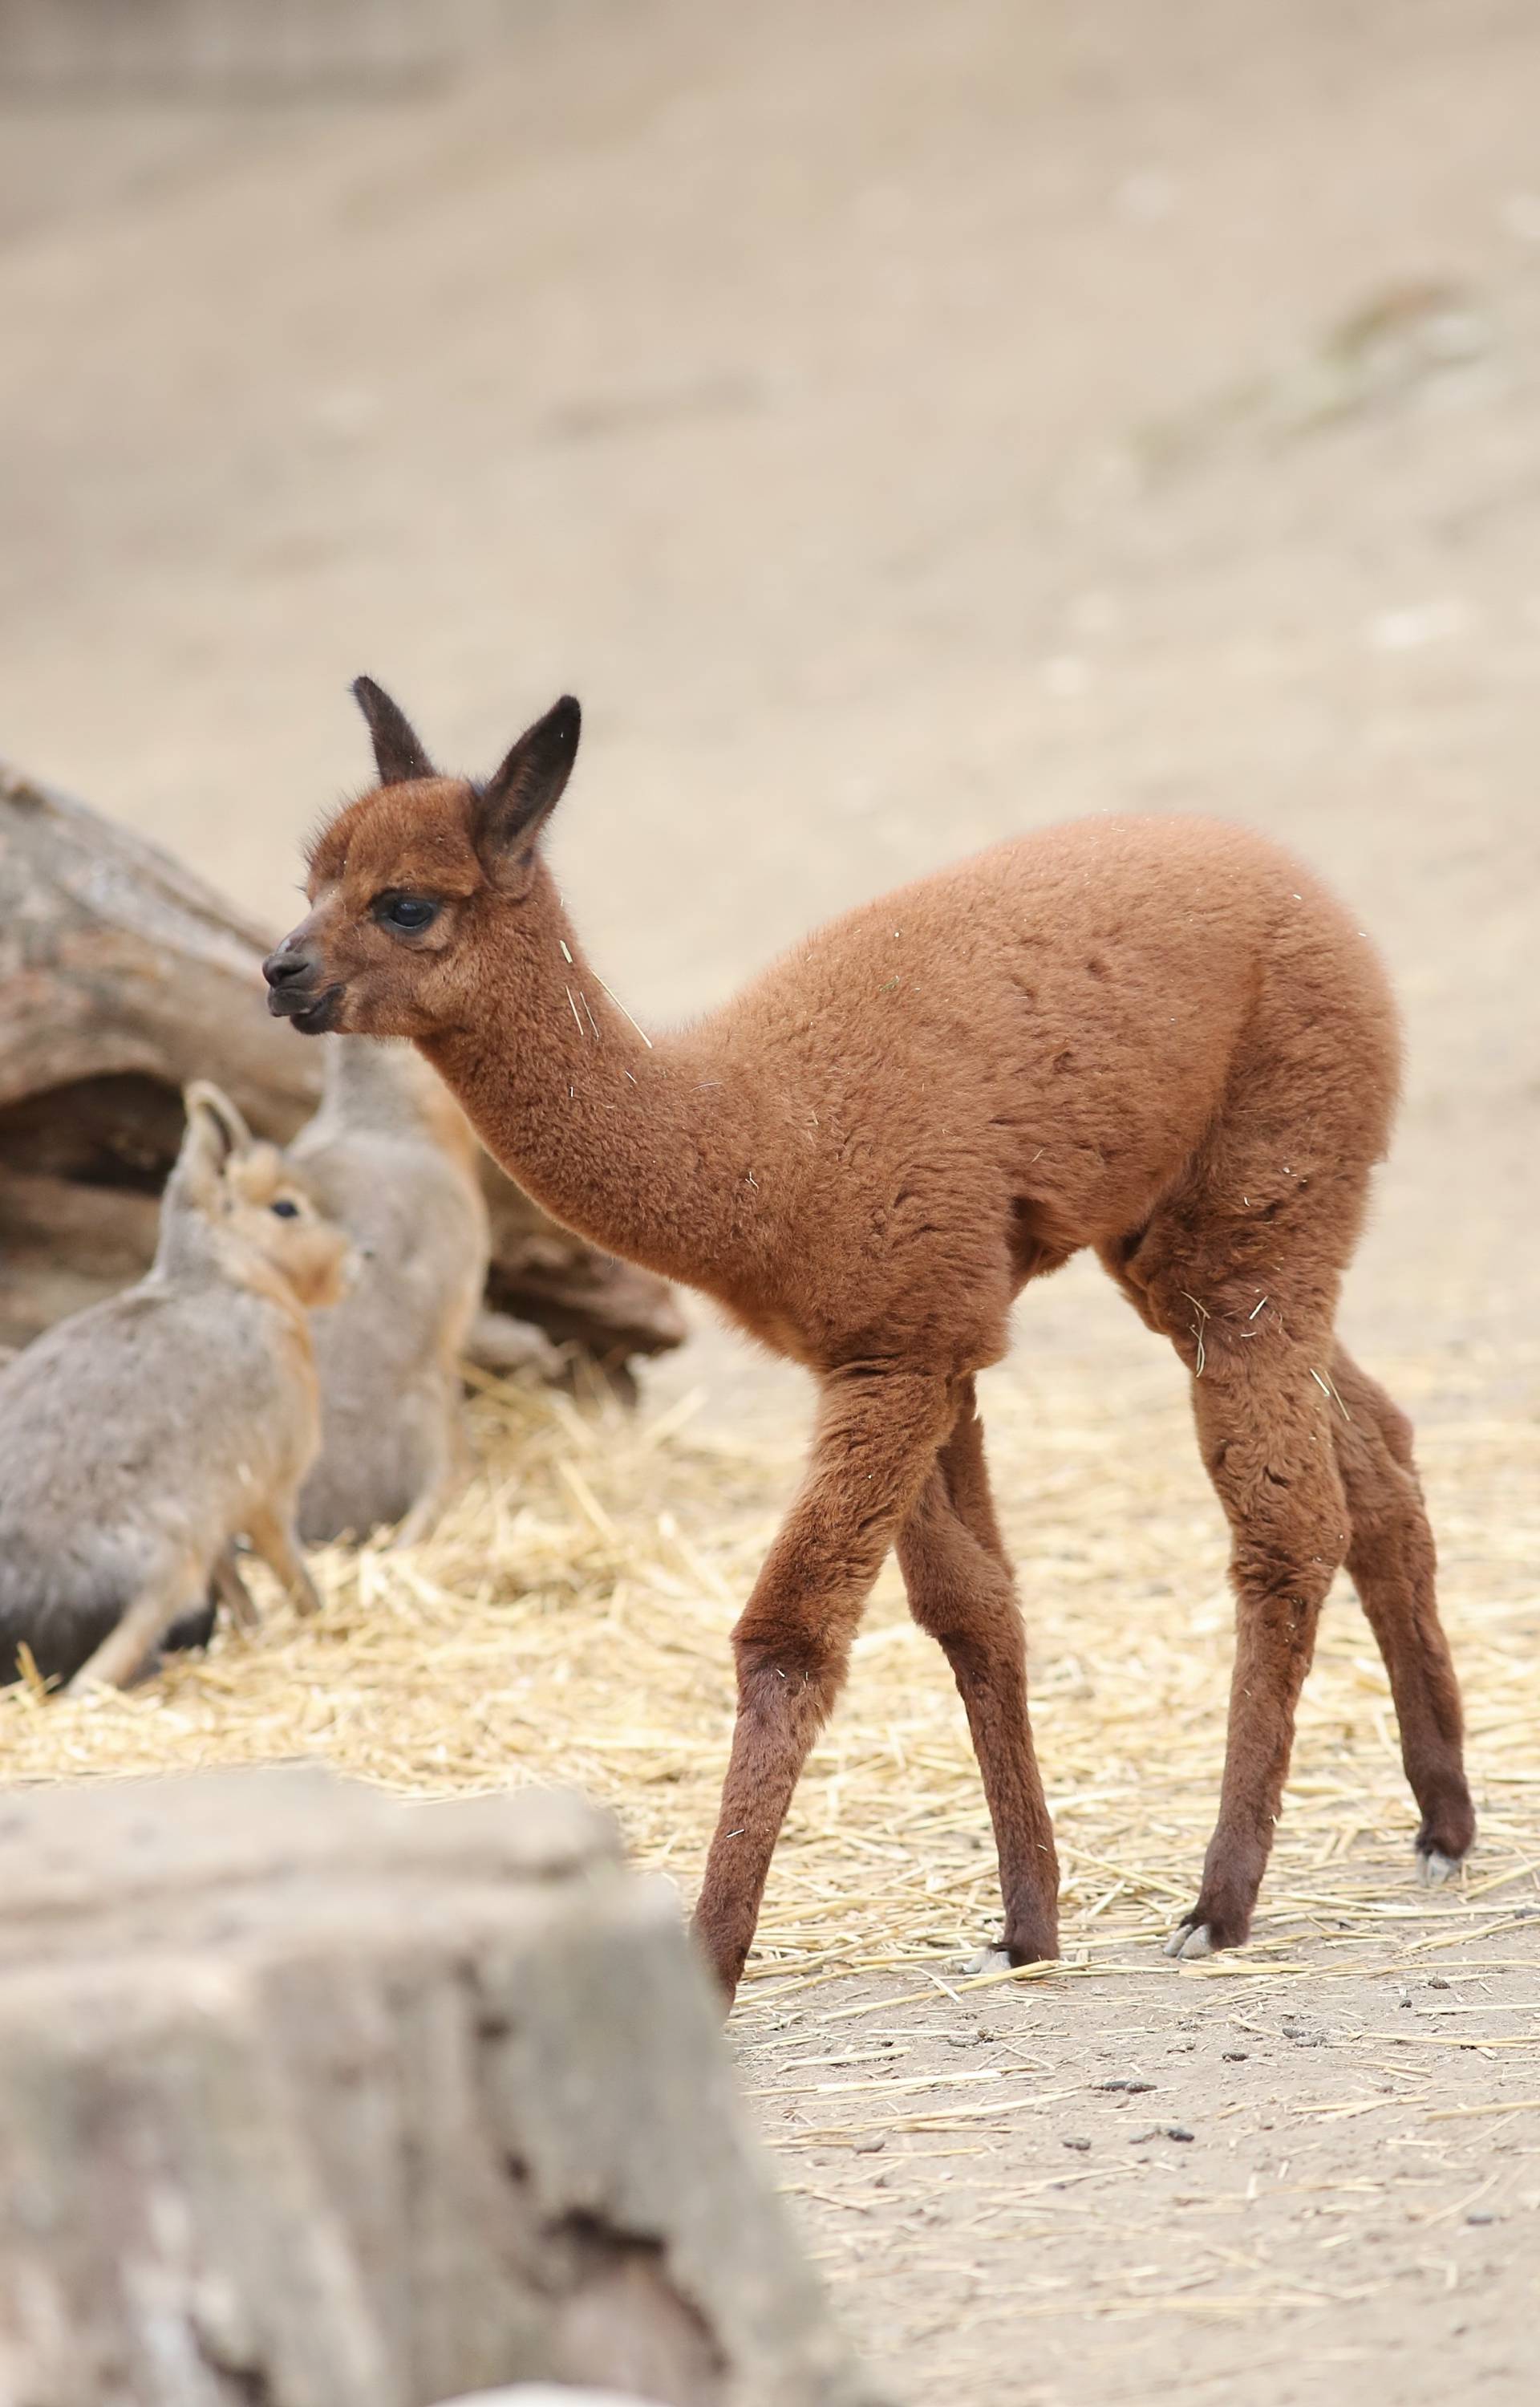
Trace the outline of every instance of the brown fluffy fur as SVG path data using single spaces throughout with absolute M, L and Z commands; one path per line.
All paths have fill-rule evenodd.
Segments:
M 1334 1338 L 1338 1292 L 1392 1117 L 1399 1066 L 1395 1007 L 1370 942 L 1315 880 L 1260 836 L 1217 822 L 1110 817 L 1048 830 L 999 847 L 828 924 L 705 1021 L 648 1045 L 586 963 L 536 840 L 565 783 L 578 738 L 577 705 L 564 702 L 528 733 L 485 788 L 437 776 L 394 704 L 360 679 L 383 783 L 336 818 L 314 850 L 310 915 L 268 962 L 273 1006 L 303 1026 L 411 1036 L 458 1095 L 490 1151 L 556 1216 L 594 1242 L 705 1291 L 750 1333 L 813 1373 L 822 1401 L 807 1474 L 735 1631 L 740 1713 L 697 1929 L 729 1994 L 751 1944 L 773 1846 L 806 1754 L 838 1694 L 867 1592 L 896 1545 L 915 1617 L 945 1649 L 966 1707 L 997 1839 L 1010 1959 L 1056 1954 L 1056 1862 L 1028 1721 L 1022 1622 L 989 1491 L 974 1374 L 1005 1354 L 1011 1304 L 1025 1283 L 1087 1246 L 1190 1370 L 1202 1455 L 1233 1530 L 1237 1645 L 1222 1804 L 1197 1901 L 1170 1944 L 1191 1954 L 1245 1940 L 1266 1860 L 1321 1601 L 1346 1561 L 1390 1668 L 1426 1875 L 1440 1878 L 1473 1842 L 1457 1687 L 1434 1601 L 1434 1553 L 1403 1417 Z M 420 932 L 383 923 L 400 894 L 436 905 Z

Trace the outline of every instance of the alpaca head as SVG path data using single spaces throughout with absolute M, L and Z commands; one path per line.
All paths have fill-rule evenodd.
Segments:
M 360 677 L 352 688 L 372 733 L 380 783 L 337 815 L 312 847 L 307 891 L 312 909 L 263 963 L 270 1009 L 304 1033 L 343 1033 L 418 1037 L 471 1024 L 484 1007 L 489 946 L 502 942 L 536 886 L 535 844 L 570 776 L 580 732 L 580 706 L 566 696 L 520 737 L 492 776 L 482 785 L 437 774 L 404 715 L 374 681 Z

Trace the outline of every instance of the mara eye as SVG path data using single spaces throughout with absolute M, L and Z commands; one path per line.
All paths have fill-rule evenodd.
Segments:
M 423 896 L 402 892 L 389 892 L 378 898 L 374 906 L 374 916 L 386 928 L 416 933 L 429 926 L 437 915 L 440 906 L 436 901 Z
M 287 1198 L 280 1198 L 273 1203 L 270 1207 L 271 1212 L 276 1217 L 287 1219 L 297 1218 L 300 1214 L 300 1205 L 295 1202 Z

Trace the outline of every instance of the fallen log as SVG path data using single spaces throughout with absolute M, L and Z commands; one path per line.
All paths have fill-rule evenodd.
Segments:
M 163 851 L 79 804 L 0 763 L 0 876 L 7 903 L 0 923 L 0 1348 L 21 1346 L 50 1323 L 140 1277 L 153 1253 L 157 1197 L 181 1141 L 181 1088 L 191 1076 L 211 1077 L 230 1094 L 257 1132 L 285 1142 L 317 1105 L 320 1055 L 265 1015 L 260 964 L 272 941 Z M 628 1384 L 631 1360 L 677 1346 L 685 1326 L 667 1283 L 606 1255 L 558 1227 L 488 1160 L 484 1166 L 494 1246 L 477 1353 L 493 1371 L 531 1353 L 506 1322 L 528 1323 Z

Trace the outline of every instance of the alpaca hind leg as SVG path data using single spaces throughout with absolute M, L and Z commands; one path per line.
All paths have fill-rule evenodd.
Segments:
M 1222 1106 L 1200 1152 L 1150 1219 L 1100 1257 L 1149 1325 L 1168 1337 L 1189 1369 L 1201 1453 L 1230 1525 L 1237 1634 L 1221 1807 L 1196 1905 L 1170 1941 L 1171 1952 L 1197 1954 L 1246 1939 L 1287 1775 L 1298 1695 L 1311 1658 L 1321 1602 L 1349 1544 L 1347 1502 L 1335 1443 L 1334 1330 L 1341 1279 L 1354 1250 L 1373 1164 L 1383 1150 L 1396 1067 L 1389 1012 L 1370 989 L 1303 956 L 1263 985 Z
M 1476 1824 L 1462 1763 L 1462 1718 L 1459 1688 L 1435 1599 L 1435 1549 L 1412 1458 L 1409 1423 L 1383 1391 L 1339 1345 L 1333 1357 L 1333 1378 L 1346 1415 L 1334 1422 L 1334 1443 L 1346 1491 L 1350 1529 L 1347 1565 L 1386 1664 L 1399 1724 L 1404 1768 L 1422 1818 L 1416 1844 L 1420 1876 L 1435 1886 L 1458 1867 L 1474 1842 Z
M 1058 1872 L 1053 1832 L 1033 1745 L 1027 1701 L 1024 1634 L 1011 1574 L 990 1499 L 982 1431 L 968 1380 L 956 1424 L 898 1538 L 897 1551 L 914 1620 L 940 1643 L 950 1663 L 968 1722 L 996 1840 L 1005 1921 L 1000 1951 L 985 1950 L 982 1965 L 1016 1965 L 1056 1958 Z
M 736 1988 L 756 1928 L 772 1852 L 806 1757 L 843 1683 L 852 1638 L 872 1583 L 924 1481 L 957 1407 L 948 1381 L 920 1373 L 837 1374 L 826 1383 L 812 1458 L 801 1490 L 770 1551 L 734 1636 L 739 1702 L 730 1760 L 695 1921 L 697 1938 L 729 2001 Z

